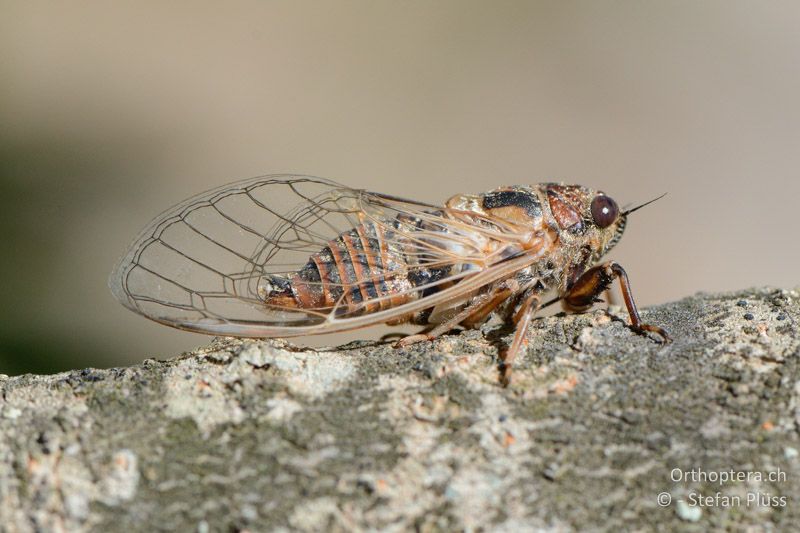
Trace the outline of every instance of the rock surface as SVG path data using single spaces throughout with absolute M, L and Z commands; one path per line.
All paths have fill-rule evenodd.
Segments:
M 167 361 L 148 360 L 136 367 L 0 378 L 0 522 L 10 531 L 296 530 L 303 531 L 579 530 L 722 529 L 787 530 L 800 523 L 800 334 L 800 295 L 795 291 L 760 289 L 720 295 L 699 295 L 645 310 L 645 321 L 666 327 L 676 341 L 666 346 L 630 331 L 619 309 L 535 320 L 527 355 L 517 363 L 511 388 L 498 386 L 497 346 L 509 340 L 509 330 L 488 327 L 401 349 L 380 342 L 361 342 L 330 350 L 303 349 L 281 341 L 219 340 L 204 348 Z

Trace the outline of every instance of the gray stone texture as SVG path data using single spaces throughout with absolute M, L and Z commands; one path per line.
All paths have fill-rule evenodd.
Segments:
M 311 350 L 278 340 L 218 340 L 199 350 L 165 361 L 148 360 L 137 366 L 104 370 L 89 369 L 46 376 L 29 375 L 0 378 L 0 520 L 6 531 L 231 531 L 368 531 L 687 530 L 727 529 L 788 530 L 800 523 L 800 335 L 800 294 L 769 288 L 718 295 L 702 294 L 644 310 L 644 321 L 666 327 L 675 340 L 669 346 L 631 331 L 620 308 L 536 319 L 527 352 L 516 364 L 512 386 L 500 387 L 496 349 L 511 338 L 509 328 L 491 326 L 396 350 L 390 343 L 360 342 L 333 349 Z M 740 504 L 691 505 L 691 494 L 710 496 L 741 497 Z M 720 482 L 696 477 L 729 471 L 749 473 L 751 479 Z M 656 498 L 667 492 L 673 502 L 661 508 Z M 757 505 L 744 499 L 755 494 L 766 498 Z

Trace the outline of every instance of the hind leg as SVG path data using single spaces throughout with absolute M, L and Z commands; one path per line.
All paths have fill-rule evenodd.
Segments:
M 467 306 L 445 322 L 436 326 L 428 332 L 408 336 L 398 341 L 394 346 L 399 347 L 407 346 L 416 343 L 434 339 L 441 335 L 450 331 L 463 323 L 467 326 L 471 326 L 483 320 L 502 302 L 513 295 L 519 284 L 514 280 L 508 280 L 497 285 L 491 290 L 473 298 Z

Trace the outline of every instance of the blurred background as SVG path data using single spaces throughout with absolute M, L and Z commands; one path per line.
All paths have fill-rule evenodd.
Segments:
M 107 276 L 131 240 L 152 217 L 186 197 L 233 180 L 268 173 L 297 172 L 328 177 L 349 185 L 440 203 L 454 192 L 478 192 L 506 184 L 561 180 L 603 189 L 623 204 L 645 201 L 665 191 L 669 196 L 636 214 L 612 256 L 627 268 L 640 305 L 656 304 L 703 291 L 735 290 L 755 285 L 797 286 L 800 281 L 796 214 L 800 188 L 800 9 L 798 2 L 703 1 L 645 2 L 422 1 L 152 2 L 36 2 L 0 0 L 0 221 L 0 374 L 131 364 L 147 357 L 166 357 L 208 342 L 208 338 L 157 325 L 122 308 L 107 289 Z M 354 337 L 376 338 L 375 331 L 361 330 Z

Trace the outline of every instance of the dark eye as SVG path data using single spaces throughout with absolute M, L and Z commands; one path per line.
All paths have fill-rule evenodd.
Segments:
M 594 222 L 599 228 L 605 228 L 614 223 L 618 216 L 619 210 L 617 205 L 614 200 L 607 196 L 603 195 L 598 195 L 591 201 L 591 211 Z

